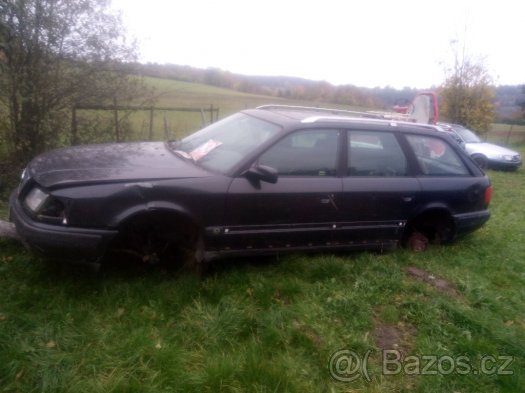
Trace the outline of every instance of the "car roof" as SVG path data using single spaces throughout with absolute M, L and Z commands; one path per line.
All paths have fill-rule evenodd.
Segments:
M 265 105 L 242 112 L 288 127 L 297 127 L 298 125 L 321 124 L 329 124 L 333 126 L 335 122 L 339 126 L 368 126 L 372 128 L 385 128 L 408 131 L 430 132 L 443 133 L 442 129 L 436 125 L 411 122 L 396 118 L 391 118 L 391 114 L 376 112 L 362 112 L 345 110 L 333 108 L 326 108 L 280 105 Z

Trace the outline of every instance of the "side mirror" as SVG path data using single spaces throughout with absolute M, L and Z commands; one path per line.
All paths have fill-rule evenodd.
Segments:
M 277 182 L 278 178 L 278 174 L 277 170 L 271 167 L 262 165 L 255 165 L 248 169 L 245 173 L 246 177 L 250 180 L 255 181 L 261 181 L 273 184 Z

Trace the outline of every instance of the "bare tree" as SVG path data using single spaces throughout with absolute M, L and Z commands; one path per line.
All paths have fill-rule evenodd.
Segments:
M 7 134 L 11 149 L 20 159 L 24 160 L 45 149 L 65 142 L 66 131 L 69 126 L 69 110 L 74 104 L 87 102 L 110 103 L 117 95 L 131 95 L 129 70 L 127 65 L 135 58 L 135 47 L 127 43 L 123 33 L 122 23 L 118 15 L 110 12 L 108 0 L 1 0 L 0 5 L 0 106 L 4 106 L 9 114 Z
M 464 45 L 461 48 L 456 40 L 452 44 L 454 58 L 452 66 L 446 70 L 446 79 L 440 90 L 440 95 L 442 99 L 441 108 L 443 116 L 452 122 L 461 124 L 474 129 L 482 133 L 488 131 L 490 124 L 493 122 L 495 113 L 493 103 L 495 93 L 491 77 L 482 59 L 468 54 Z

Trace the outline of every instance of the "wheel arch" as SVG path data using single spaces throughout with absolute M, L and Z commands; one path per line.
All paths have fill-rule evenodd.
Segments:
M 444 243 L 450 242 L 454 239 L 456 231 L 456 225 L 453 214 L 449 208 L 444 204 L 439 203 L 426 206 L 418 210 L 407 222 L 404 233 L 403 232 L 402 244 L 406 245 L 409 236 L 415 233 L 419 233 L 425 236 L 429 242 Z
M 118 233 L 114 238 L 109 248 L 114 253 L 131 255 L 136 259 L 149 263 L 176 261 L 179 267 L 183 267 L 199 273 L 205 268 L 204 251 L 204 240 L 202 227 L 188 211 L 175 204 L 154 202 L 149 204 L 128 209 L 117 216 L 114 220 Z
M 179 204 L 163 201 L 154 201 L 146 204 L 133 206 L 122 211 L 120 213 L 113 217 L 109 224 L 111 227 L 118 228 L 140 217 L 151 215 L 166 215 L 166 217 L 171 217 L 179 219 L 200 228 L 200 224 L 193 214 L 187 209 Z

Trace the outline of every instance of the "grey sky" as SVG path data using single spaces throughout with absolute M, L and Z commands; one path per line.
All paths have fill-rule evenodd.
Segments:
M 444 81 L 444 67 L 453 61 L 451 41 L 457 40 L 473 56 L 483 58 L 496 84 L 525 84 L 525 52 L 523 46 L 525 19 L 525 2 L 518 0 L 483 1 L 459 0 L 424 1 L 408 0 L 374 0 L 360 1 L 326 0 L 322 1 L 294 0 L 219 0 L 113 0 L 114 8 L 120 9 L 129 34 L 138 40 L 142 61 L 186 65 L 203 68 L 214 67 L 237 73 L 256 75 L 286 75 L 326 81 L 336 84 L 351 84 L 370 87 L 381 86 L 426 88 Z

